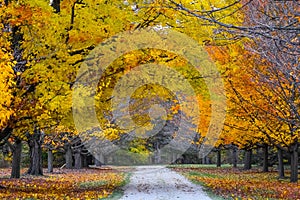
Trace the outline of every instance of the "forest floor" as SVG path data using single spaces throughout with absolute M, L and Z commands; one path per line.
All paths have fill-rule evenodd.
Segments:
M 218 168 L 214 166 L 188 165 L 179 165 L 175 166 L 169 166 L 172 170 L 183 175 L 193 182 L 202 185 L 203 187 L 221 198 L 230 199 L 248 199 L 281 199 L 300 200 L 300 183 L 289 183 L 289 171 L 286 170 L 286 179 L 278 179 L 278 172 L 274 169 L 270 169 L 270 172 L 261 172 L 261 168 L 254 168 L 251 170 L 244 170 L 241 168 L 224 167 Z
M 22 175 L 20 179 L 9 179 L 11 168 L 0 169 L 0 199 L 60 199 L 74 199 L 78 200 L 89 199 L 100 199 L 105 198 L 118 191 L 125 183 L 127 174 L 122 171 L 106 167 L 99 169 L 54 169 L 54 173 L 47 173 L 45 168 L 44 176 L 31 176 L 25 174 L 26 169 L 22 169 Z
M 194 165 L 172 165 L 167 167 L 161 166 L 116 167 L 111 167 L 107 166 L 94 169 L 54 169 L 54 173 L 47 173 L 45 168 L 44 176 L 30 176 L 25 174 L 26 169 L 22 169 L 22 175 L 20 179 L 10 179 L 9 177 L 11 168 L 0 169 L 0 199 L 74 199 L 78 200 L 85 199 L 93 199 L 128 200 L 157 200 L 162 199 L 166 200 L 185 199 L 189 200 L 230 199 L 283 199 L 300 200 L 300 183 L 289 183 L 289 179 L 277 179 L 277 173 L 273 168 L 271 172 L 265 173 L 261 172 L 259 168 L 246 171 L 239 168 L 226 167 L 218 168 L 212 166 Z M 289 176 L 288 169 L 286 175 Z

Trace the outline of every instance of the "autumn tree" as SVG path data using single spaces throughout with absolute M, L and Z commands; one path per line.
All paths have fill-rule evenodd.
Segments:
M 224 131 L 220 139 L 220 144 L 229 144 L 234 143 L 240 147 L 248 149 L 260 147 L 264 149 L 264 161 L 263 170 L 268 171 L 268 146 L 278 146 L 278 142 L 285 146 L 289 144 L 288 137 L 282 137 L 285 127 L 284 123 L 267 115 L 267 113 L 274 114 L 274 110 L 269 105 L 269 100 L 265 98 L 267 94 L 271 95 L 274 89 L 266 87 L 262 87 L 261 81 L 255 81 L 257 77 L 256 69 L 261 66 L 261 73 L 266 73 L 266 63 L 260 63 L 260 65 L 257 62 L 259 55 L 248 51 L 236 44 L 232 45 L 227 45 L 227 47 L 209 47 L 209 51 L 214 60 L 216 60 L 223 70 L 225 69 L 224 73 L 226 82 L 229 109 Z M 279 176 L 283 178 L 284 174 L 282 162 L 282 158 L 279 158 Z M 280 102 L 280 96 L 273 96 L 273 102 Z M 278 154 L 280 155 L 281 149 L 279 149 Z
M 228 35 L 227 39 L 246 37 L 252 41 L 248 47 L 251 51 L 260 55 L 262 62 L 257 62 L 257 66 L 254 70 L 257 74 L 253 74 L 260 83 L 256 89 L 263 96 L 268 108 L 263 115 L 271 121 L 277 121 L 277 124 L 285 124 L 286 130 L 281 130 L 286 137 L 290 139 L 288 147 L 285 150 L 289 151 L 292 159 L 291 168 L 292 173 L 291 178 L 291 182 L 297 182 L 298 156 L 297 157 L 298 148 L 298 136 L 299 110 L 299 90 L 297 74 L 299 74 L 299 66 L 298 62 L 299 58 L 299 40 L 298 36 L 299 30 L 298 3 L 295 1 L 256 1 L 251 0 L 247 1 L 240 1 L 230 2 L 225 6 L 211 5 L 211 9 L 202 8 L 202 10 L 192 8 L 186 4 L 183 4 L 176 1 L 170 1 L 174 6 L 173 8 L 196 18 L 207 21 L 209 23 L 215 24 L 219 27 L 214 31 Z M 229 23 L 225 19 L 235 12 L 243 13 L 247 16 L 243 24 Z M 234 12 L 230 12 L 228 8 L 236 8 Z M 269 93 L 265 94 L 264 89 L 268 89 Z M 278 142 L 272 142 L 278 146 Z M 227 13 L 220 18 L 220 15 Z M 272 136 L 271 133 L 266 135 Z M 261 63 L 264 67 L 260 67 Z
M 35 149 L 41 149 L 44 134 L 51 132 L 51 128 L 59 125 L 63 125 L 67 127 L 72 127 L 71 114 L 71 87 L 75 79 L 76 72 L 85 55 L 97 44 L 105 38 L 122 30 L 128 26 L 127 16 L 120 13 L 122 9 L 111 2 L 98 2 L 107 8 L 107 13 L 103 13 L 103 18 L 98 15 L 101 8 L 98 3 L 87 1 L 61 2 L 55 1 L 53 5 L 54 9 L 45 1 L 25 1 L 19 2 L 13 1 L 5 5 L 1 5 L 1 10 L 3 14 L 3 28 L 1 39 L 8 42 L 2 43 L 6 47 L 10 47 L 8 41 L 12 41 L 12 49 L 13 58 L 9 53 L 9 48 L 3 59 L 10 57 L 8 61 L 17 61 L 14 65 L 7 62 L 3 62 L 5 67 L 12 67 L 5 71 L 4 91 L 8 91 L 4 99 L 7 104 L 3 108 L 11 104 L 9 88 L 12 83 L 10 74 L 13 70 L 17 77 L 16 84 L 14 88 L 14 104 L 5 112 L 1 124 L 5 122 L 4 120 L 9 120 L 1 133 L 4 136 L 9 135 L 12 129 L 15 137 L 28 141 L 32 157 L 31 164 L 28 173 L 33 174 L 42 174 L 41 167 L 41 151 L 32 151 Z M 8 118 L 11 114 L 11 110 L 15 111 L 14 118 Z M 10 33 L 11 38 L 4 38 Z M 110 22 L 112 16 L 115 20 Z M 84 28 L 88 23 L 90 27 Z M 114 23 L 120 22 L 118 26 Z
M 271 138 L 277 147 L 290 153 L 291 159 L 291 173 L 290 182 L 297 182 L 298 178 L 298 158 L 299 130 L 300 121 L 299 106 L 300 88 L 298 75 L 300 71 L 299 66 L 299 59 L 300 55 L 299 48 L 299 17 L 297 17 L 297 3 L 292 1 L 290 2 L 270 3 L 266 5 L 262 3 L 254 3 L 249 6 L 249 22 L 245 22 L 251 25 L 258 22 L 264 24 L 275 27 L 279 27 L 279 31 L 276 31 L 275 37 L 279 39 L 263 37 L 259 36 L 254 40 L 255 44 L 248 48 L 256 52 L 261 56 L 261 60 L 258 60 L 254 75 L 257 82 L 260 82 L 260 87 L 256 88 L 268 104 L 268 108 L 265 112 L 266 117 L 282 124 L 282 129 L 277 135 L 271 135 Z M 271 94 L 265 93 L 266 87 Z
M 265 120 L 264 117 L 258 117 L 259 109 L 252 104 L 255 102 L 262 107 L 264 106 L 264 102 L 260 101 L 259 93 L 255 90 L 256 84 L 251 81 L 252 77 L 249 71 L 253 66 L 254 55 L 244 49 L 243 44 L 244 43 L 238 42 L 234 44 L 228 44 L 225 46 L 207 46 L 207 49 L 212 58 L 216 61 L 217 65 L 222 72 L 226 88 L 227 96 L 227 116 L 224 129 L 216 146 L 221 147 L 231 146 L 233 150 L 237 147 L 246 151 L 245 168 L 248 169 L 251 167 L 251 151 L 256 148 L 268 146 L 270 142 L 264 133 L 266 127 L 267 127 L 274 122 L 272 121 Z M 267 166 L 267 159 L 264 160 L 264 165 Z M 263 169 L 267 172 L 267 167 Z

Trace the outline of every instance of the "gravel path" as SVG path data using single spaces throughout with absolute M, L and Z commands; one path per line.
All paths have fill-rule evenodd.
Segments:
M 205 193 L 200 186 L 194 184 L 189 181 L 183 176 L 162 166 L 141 166 L 136 168 L 136 171 L 132 175 L 130 179 L 130 184 L 126 185 L 123 197 L 119 200 L 177 200 L 175 199 L 184 200 L 211 200 Z

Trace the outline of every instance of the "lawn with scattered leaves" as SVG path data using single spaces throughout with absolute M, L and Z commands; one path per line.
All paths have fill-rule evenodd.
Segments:
M 0 199 L 99 199 L 104 198 L 112 194 L 112 192 L 121 186 L 124 182 L 126 175 L 120 171 L 109 169 L 83 169 L 79 170 L 55 169 L 54 173 L 47 173 L 43 176 L 32 176 L 24 175 L 19 179 L 8 179 L 10 171 L 9 169 L 0 169 L 0 186 L 2 186 L 0 190 Z
M 184 175 L 193 182 L 201 184 L 205 187 L 210 190 L 215 194 L 229 199 L 248 199 L 246 200 L 255 199 L 288 199 L 295 200 L 300 199 L 300 183 L 289 183 L 289 179 L 279 180 L 275 171 L 266 173 L 260 172 L 257 168 L 249 171 L 245 171 L 241 169 L 228 168 L 202 167 L 194 167 L 190 166 L 184 167 L 172 167 L 172 169 Z

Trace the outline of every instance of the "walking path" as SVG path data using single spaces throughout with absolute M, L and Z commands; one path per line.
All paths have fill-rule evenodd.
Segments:
M 132 175 L 130 179 L 130 183 L 124 187 L 125 191 L 123 197 L 119 200 L 177 200 L 175 199 L 184 200 L 211 200 L 203 190 L 200 186 L 194 184 L 189 181 L 183 176 L 163 166 L 138 166 L 136 170 Z

